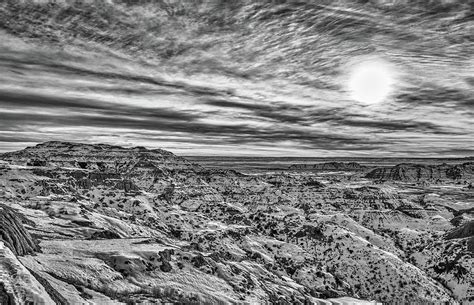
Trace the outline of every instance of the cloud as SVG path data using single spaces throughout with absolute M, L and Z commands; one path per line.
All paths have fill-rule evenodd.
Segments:
M 341 113 L 342 109 L 323 109 L 312 106 L 294 105 L 282 102 L 275 102 L 255 101 L 251 103 L 245 103 L 218 99 L 220 100 L 208 100 L 205 104 L 225 109 L 230 108 L 238 111 L 242 110 L 250 112 L 256 120 L 262 119 L 266 119 L 280 123 L 286 123 L 300 125 L 305 125 L 312 124 L 316 122 L 324 122 L 336 120 L 343 118 L 344 114 Z
M 377 121 L 368 119 L 362 120 L 344 119 L 341 124 L 353 127 L 360 127 L 371 128 L 380 130 L 397 131 L 403 131 L 426 132 L 433 132 L 435 133 L 442 132 L 441 127 L 433 123 L 427 122 L 412 121 L 394 120 L 379 120 Z
M 345 108 L 321 108 L 297 106 L 282 103 L 276 104 L 270 104 L 244 103 L 232 101 L 220 100 L 211 100 L 206 104 L 222 108 L 229 108 L 249 111 L 258 118 L 267 119 L 281 123 L 286 123 L 305 126 L 317 123 L 329 123 L 334 127 L 345 127 L 349 128 L 356 127 L 371 129 L 375 131 L 391 131 L 441 133 L 449 133 L 440 126 L 432 122 L 398 119 L 377 119 L 363 114 L 349 113 Z
M 19 135 L 12 136 L 4 135 L 0 134 L 0 142 L 10 143 L 23 142 L 37 142 L 38 139 L 33 137 L 17 136 Z
M 76 111 L 89 114 L 89 116 L 83 114 L 71 119 L 78 123 L 81 115 L 86 119 L 88 117 L 92 118 L 99 115 L 105 120 L 120 116 L 129 118 L 129 120 L 138 119 L 185 121 L 191 121 L 201 117 L 201 115 L 184 111 L 177 111 L 167 108 L 151 108 L 137 107 L 130 104 L 124 104 L 114 103 L 98 100 L 94 100 L 82 98 L 73 98 L 65 96 L 60 97 L 41 94 L 33 94 L 3 91 L 0 91 L 0 106 L 5 109 L 14 109 L 23 110 L 26 116 L 36 110 L 47 111 L 62 109 L 64 118 L 68 116 L 68 111 Z M 7 115 L 0 113 L 0 118 Z M 37 118 L 41 118 L 40 114 Z
M 111 71 L 104 70 L 100 71 L 92 68 L 86 68 L 71 64 L 39 61 L 35 58 L 30 59 L 26 58 L 20 58 L 4 57 L 0 56 L 0 61 L 8 62 L 11 66 L 31 66 L 33 70 L 43 71 L 66 77 L 70 76 L 75 78 L 80 77 L 87 79 L 95 78 L 102 81 L 107 80 L 124 81 L 133 85 L 142 84 L 153 85 L 156 89 L 163 88 L 178 90 L 192 95 L 209 96 L 215 96 L 226 95 L 230 93 L 229 91 L 203 86 L 195 85 L 180 81 L 173 81 L 164 79 L 157 76 L 146 76 L 125 71 Z
M 423 84 L 420 88 L 412 89 L 411 92 L 399 94 L 395 98 L 395 102 L 406 104 L 412 107 L 416 107 L 424 105 L 430 105 L 448 108 L 452 105 L 460 107 L 466 107 L 470 108 L 474 107 L 474 96 L 472 91 L 465 90 L 454 88 L 442 87 L 431 84 Z
M 358 137 L 339 136 L 323 133 L 319 134 L 312 131 L 286 130 L 278 128 L 263 128 L 253 127 L 249 125 L 232 125 L 210 124 L 194 121 L 176 121 L 167 116 L 162 120 L 157 120 L 157 117 L 121 116 L 106 116 L 91 114 L 55 115 L 49 114 L 19 113 L 0 113 L 1 124 L 0 127 L 4 130 L 8 130 L 10 126 L 76 126 L 79 131 L 81 127 L 89 127 L 110 128 L 111 132 L 115 128 L 126 128 L 132 130 L 165 131 L 174 132 L 182 132 L 199 135 L 208 135 L 224 137 L 220 140 L 232 143 L 295 140 L 325 144 L 332 141 L 344 141 L 350 143 L 355 143 Z
M 25 92 L 21 93 L 4 90 L 0 92 L 0 107 L 5 110 L 0 113 L 0 129 L 7 131 L 25 131 L 32 129 L 51 127 L 65 127 L 76 130 L 78 134 L 83 133 L 82 129 L 95 128 L 108 131 L 112 134 L 120 134 L 123 130 L 136 135 L 146 131 L 150 140 L 159 141 L 163 143 L 181 141 L 198 145 L 232 145 L 237 146 L 252 145 L 256 147 L 291 142 L 302 149 L 319 149 L 337 151 L 381 151 L 394 144 L 395 140 L 377 136 L 367 137 L 365 132 L 348 132 L 348 130 L 366 129 L 375 132 L 407 132 L 444 134 L 442 128 L 431 122 L 421 122 L 414 120 L 377 120 L 360 113 L 351 113 L 342 107 L 332 108 L 323 108 L 319 106 L 302 106 L 281 102 L 241 102 L 211 98 L 205 99 L 204 105 L 216 107 L 215 111 L 201 112 L 168 108 L 149 108 L 135 106 L 131 103 L 114 103 L 101 100 Z M 248 122 L 231 121 L 223 123 L 214 122 L 209 116 L 228 117 L 225 109 L 247 113 Z M 3 137 L 3 141 L 18 142 L 29 142 L 32 138 L 23 136 L 16 138 L 9 136 Z M 258 124 L 265 120 L 270 120 L 271 124 L 264 126 Z M 324 124 L 319 127 L 311 127 L 316 123 Z M 44 138 L 50 140 L 51 134 Z M 154 136 L 153 132 L 162 134 Z M 168 139 L 167 136 L 176 136 Z
M 272 110 L 273 108 L 272 106 L 260 103 L 244 103 L 231 101 L 220 99 L 211 99 L 204 103 L 205 104 L 222 108 L 229 108 L 247 110 L 253 111 L 262 110 Z
M 385 144 L 380 141 L 368 140 L 361 137 L 336 134 L 325 131 L 319 131 L 312 129 L 301 130 L 298 125 L 287 127 L 276 124 L 263 127 L 251 123 L 245 124 L 229 124 L 207 123 L 200 120 L 206 114 L 155 108 L 151 109 L 84 99 L 60 98 L 45 95 L 29 94 L 19 94 L 8 92 L 1 92 L 0 105 L 5 109 L 10 108 L 16 110 L 12 112 L 0 112 L 0 126 L 1 130 L 19 131 L 45 127 L 64 127 L 73 128 L 81 135 L 83 128 L 99 128 L 109 130 L 111 134 L 121 132 L 116 130 L 126 129 L 133 133 L 142 131 L 166 133 L 170 135 L 179 135 L 183 141 L 198 143 L 211 143 L 225 145 L 235 145 L 252 144 L 257 146 L 267 144 L 276 145 L 280 142 L 292 141 L 297 145 L 307 145 L 308 147 L 341 150 L 363 146 L 370 150 Z M 282 114 L 272 114 L 269 106 L 253 107 L 257 114 L 273 118 L 279 122 L 295 123 L 291 116 Z M 194 137 L 199 138 L 208 137 L 204 140 L 188 140 Z M 294 107 L 281 106 L 276 109 L 289 109 Z
M 474 77 L 468 77 L 466 78 L 465 79 L 466 83 L 467 83 L 472 86 L 474 87 Z

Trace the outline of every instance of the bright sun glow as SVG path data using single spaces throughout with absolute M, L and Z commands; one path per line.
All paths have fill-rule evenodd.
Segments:
M 395 81 L 394 73 L 390 65 L 382 61 L 365 61 L 354 66 L 349 76 L 348 84 L 348 88 L 352 98 L 359 102 L 369 104 L 376 104 L 382 102 L 387 99 L 391 92 Z

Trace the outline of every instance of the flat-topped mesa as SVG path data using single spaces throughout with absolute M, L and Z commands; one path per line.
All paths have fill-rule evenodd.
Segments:
M 357 171 L 364 170 L 366 167 L 359 164 L 355 162 L 325 162 L 327 163 L 307 164 L 296 164 L 289 166 L 289 170 L 304 170 L 325 171 Z
M 0 203 L 0 240 L 16 255 L 24 255 L 33 253 L 39 250 L 39 247 L 31 236 L 26 230 L 23 226 L 23 220 L 21 215 L 11 208 L 4 205 Z
M 383 167 L 377 168 L 369 172 L 365 177 L 371 179 L 377 180 L 400 181 L 416 181 L 439 180 L 447 180 L 470 179 L 474 179 L 474 162 L 468 162 L 466 163 L 453 165 L 447 164 L 434 165 L 412 164 L 409 163 L 399 164 L 393 167 Z
M 59 157 L 63 157 L 65 154 L 70 155 L 87 157 L 91 155 L 99 157 L 107 157 L 111 158 L 116 156 L 127 155 L 133 153 L 138 154 L 142 153 L 151 154 L 167 157 L 178 157 L 168 151 L 160 149 L 147 149 L 143 147 L 137 147 L 127 148 L 115 145 L 101 144 L 92 144 L 58 141 L 49 141 L 30 147 L 28 147 L 22 150 L 3 154 L 4 158 L 9 157 L 20 157 L 37 156 L 43 154 L 47 154 L 50 156 Z
M 30 166 L 39 166 L 66 167 L 107 171 L 116 171 L 121 168 L 127 168 L 132 164 L 136 166 L 144 165 L 150 162 L 157 163 L 167 166 L 180 168 L 196 166 L 185 159 L 165 150 L 159 149 L 147 149 L 143 147 L 137 147 L 127 148 L 113 145 L 101 144 L 91 144 L 77 143 L 54 141 L 50 141 L 15 152 L 11 152 L 0 155 L 0 159 L 7 161 L 11 164 Z

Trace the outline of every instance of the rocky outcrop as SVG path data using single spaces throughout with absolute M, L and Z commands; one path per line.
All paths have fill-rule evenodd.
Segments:
M 352 162 L 345 163 L 343 162 L 326 162 L 328 163 L 306 164 L 294 164 L 288 167 L 291 170 L 301 170 L 324 171 L 360 171 L 366 169 L 366 167 L 359 164 L 360 163 Z
M 26 230 L 23 226 L 22 221 L 22 217 L 16 212 L 11 208 L 7 207 L 6 205 L 0 204 L 0 240 L 3 241 L 6 246 L 16 255 L 24 255 L 33 253 L 39 250 L 39 247 L 36 242 Z
M 459 227 L 454 229 L 448 233 L 447 232 L 446 238 L 449 239 L 453 239 L 470 237 L 474 237 L 474 219 L 470 221 L 463 224 Z
M 6 289 L 5 284 L 2 282 L 0 282 L 0 304 L 10 305 L 14 305 L 14 299 L 13 294 L 8 292 Z
M 452 165 L 447 164 L 435 165 L 411 164 L 399 164 L 393 167 L 385 167 L 377 168 L 369 172 L 365 177 L 374 180 L 397 181 L 408 181 L 447 180 L 468 179 L 472 179 L 474 176 L 474 162 L 469 162 L 467 163 Z
M 0 159 L 7 161 L 12 164 L 35 167 L 63 167 L 76 168 L 82 170 L 92 170 L 101 173 L 107 173 L 112 174 L 126 172 L 136 167 L 141 167 L 146 166 L 148 161 L 158 162 L 165 166 L 176 168 L 185 168 L 192 167 L 192 164 L 185 159 L 177 156 L 167 151 L 159 149 L 149 150 L 142 147 L 126 148 L 104 144 L 86 145 L 77 143 L 54 141 L 49 141 L 20 151 L 1 154 Z
M 454 229 L 446 234 L 445 238 L 449 240 L 450 239 L 466 239 L 467 250 L 474 256 L 474 220 L 471 220 Z
M 22 264 L 7 246 L 6 247 L 3 241 L 0 241 L 0 304 L 56 304 L 51 298 L 45 289 L 27 269 Z
M 473 271 L 474 261 L 474 252 L 472 248 L 473 237 L 467 237 L 465 238 L 439 239 L 434 242 L 428 243 L 426 246 L 414 251 L 410 255 L 410 260 L 425 271 L 431 277 L 450 289 L 455 297 L 463 304 L 471 304 L 473 300 L 472 289 L 474 281 L 474 275 Z M 459 231 L 449 237 L 465 235 Z

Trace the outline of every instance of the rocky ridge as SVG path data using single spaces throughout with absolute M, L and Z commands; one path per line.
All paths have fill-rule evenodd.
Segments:
M 350 162 L 346 163 L 342 162 L 325 162 L 327 163 L 307 164 L 294 164 L 289 167 L 290 170 L 305 170 L 328 171 L 360 171 L 365 169 L 366 167 L 359 164 L 355 162 Z
M 399 164 L 393 167 L 389 167 L 377 168 L 367 173 L 366 178 L 379 180 L 400 181 L 417 181 L 440 180 L 449 180 L 472 179 L 474 176 L 474 162 L 467 162 L 462 164 L 450 165 L 446 164 L 436 165 L 408 164 Z
M 46 290 L 30 272 L 23 265 L 9 248 L 0 240 L 0 303 L 3 304 L 56 304 L 54 302 Z

